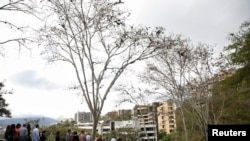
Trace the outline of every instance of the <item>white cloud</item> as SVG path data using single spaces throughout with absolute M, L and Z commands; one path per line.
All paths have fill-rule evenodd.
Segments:
M 38 89 L 44 89 L 48 90 L 55 89 L 59 87 L 58 85 L 51 82 L 47 79 L 39 76 L 39 74 L 34 70 L 24 70 L 24 71 L 16 73 L 15 75 L 10 78 L 15 84 L 22 86 Z

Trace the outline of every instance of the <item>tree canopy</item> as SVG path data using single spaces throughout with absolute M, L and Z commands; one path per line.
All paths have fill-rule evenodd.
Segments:
M 249 88 L 250 84 L 250 77 L 249 73 L 250 67 L 250 19 L 247 20 L 241 24 L 240 29 L 241 30 L 236 33 L 232 33 L 229 35 L 231 43 L 231 44 L 226 47 L 225 48 L 226 51 L 229 51 L 229 56 L 233 64 L 238 66 L 238 69 L 236 69 L 228 76 L 231 76 L 218 83 L 220 84 L 215 87 L 219 87 L 220 93 L 220 94 L 224 94 L 227 98 L 225 102 L 225 108 L 224 113 L 221 118 L 221 122 L 223 123 L 238 124 L 240 123 L 249 124 L 250 118 L 250 114 L 249 110 L 250 106 L 250 92 Z
M 240 27 L 240 31 L 236 33 L 232 33 L 229 35 L 229 39 L 232 43 L 224 49 L 232 52 L 229 54 L 232 61 L 235 64 L 243 66 L 250 67 L 250 19 L 242 23 Z
M 46 21 L 41 29 L 37 31 L 40 45 L 44 47 L 43 55 L 45 55 L 49 61 L 54 62 L 59 61 L 63 61 L 71 64 L 76 75 L 77 85 L 72 88 L 76 90 L 82 95 L 85 102 L 93 116 L 94 123 L 92 132 L 92 136 L 95 136 L 96 127 L 105 102 L 118 79 L 127 68 L 135 63 L 149 58 L 157 54 L 156 50 L 171 47 L 171 42 L 175 39 L 171 36 L 166 36 L 164 32 L 165 28 L 159 27 L 153 28 L 141 26 L 135 26 L 128 23 L 127 20 L 130 14 L 126 9 L 121 8 L 120 2 L 110 0 L 100 1 L 93 0 L 87 1 L 66 1 L 51 0 L 49 3 L 45 3 Z
M 4 83 L 2 82 L 0 82 L 0 117 L 11 117 L 11 113 L 10 110 L 7 109 L 8 103 L 7 105 L 6 101 L 3 96 L 5 94 L 11 94 L 11 92 L 9 91 L 7 91 L 3 89 L 4 87 Z

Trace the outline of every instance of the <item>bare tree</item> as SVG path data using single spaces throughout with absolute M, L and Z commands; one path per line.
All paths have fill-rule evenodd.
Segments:
M 0 26 L 2 26 L 10 29 L 14 32 L 9 34 L 15 34 L 15 35 L 19 34 L 18 37 L 12 37 L 8 39 L 4 39 L 0 40 L 0 55 L 4 56 L 3 50 L 4 45 L 14 42 L 18 44 L 19 50 L 21 46 L 23 46 L 27 47 L 26 44 L 28 42 L 32 42 L 31 38 L 24 36 L 20 35 L 23 34 L 28 30 L 25 29 L 28 29 L 28 26 L 19 25 L 14 21 L 13 20 L 11 21 L 7 18 L 1 18 L 0 21 Z M 34 3 L 31 2 L 33 1 L 18 0 L 4 0 L 0 2 L 0 14 L 6 13 L 10 14 L 11 13 L 16 13 L 14 12 L 22 13 L 27 15 L 31 15 L 37 17 Z M 4 33 L 2 32 L 2 34 L 6 34 Z
M 189 63 L 190 76 L 188 76 L 186 87 L 188 104 L 193 110 L 193 116 L 194 120 L 198 123 L 196 123 L 200 129 L 203 136 L 204 140 L 208 140 L 207 133 L 207 125 L 213 123 L 213 120 L 211 120 L 211 116 L 209 114 L 211 110 L 210 108 L 211 102 L 212 90 L 213 84 L 215 84 L 216 79 L 213 78 L 215 74 L 215 69 L 216 69 L 214 58 L 211 56 L 213 55 L 212 50 L 210 50 L 209 46 L 202 44 L 198 44 L 198 45 L 191 53 L 191 59 Z
M 39 124 L 40 120 L 40 118 L 34 119 L 29 119 L 25 118 L 24 121 L 24 123 L 29 124 L 30 124 L 32 128 L 36 126 L 35 125 Z
M 144 130 L 139 132 L 138 138 L 145 137 L 149 140 L 149 137 L 146 128 L 145 119 L 144 121 L 143 116 L 146 112 L 148 115 L 148 107 L 149 101 L 148 103 L 148 98 L 145 94 L 143 90 L 134 86 L 125 86 L 121 85 L 115 88 L 115 89 L 120 92 L 120 98 L 118 101 L 119 104 L 126 103 L 130 103 L 134 104 L 136 109 L 132 109 L 137 111 L 136 113 L 136 117 L 133 117 L 133 119 L 139 122 L 139 125 L 135 125 L 140 127 L 139 128 L 139 130 L 141 130 L 141 125 L 143 129 Z M 139 127 L 134 127 L 134 128 L 138 128 Z M 157 125 L 155 123 L 155 122 L 153 124 Z
M 32 41 L 29 37 L 20 35 L 24 33 L 25 33 L 27 27 L 25 26 L 19 25 L 14 22 L 9 20 L 8 17 L 6 18 L 1 17 L 0 22 L 0 26 L 10 29 L 11 33 L 7 33 L 10 34 L 15 34 L 15 35 L 20 33 L 21 34 L 16 37 L 5 38 L 6 36 L 8 37 L 8 35 L 2 31 L 1 30 L 0 49 L 0 56 L 4 56 L 5 55 L 4 50 L 5 45 L 7 46 L 8 43 L 12 43 L 13 42 L 18 44 L 19 49 L 20 51 L 20 47 L 23 46 L 27 47 L 26 44 L 28 42 L 32 42 Z M 9 14 L 14 12 L 26 14 L 34 16 L 36 16 L 36 11 L 34 6 L 31 1 L 19 0 L 1 0 L 0 5 L 0 14 L 4 14 L 5 13 Z M 6 115 L 7 117 L 11 117 L 11 112 L 5 107 L 9 105 L 5 103 L 5 99 L 2 96 L 2 94 L 12 93 L 12 91 L 8 91 L 4 90 L 1 89 L 4 85 L 3 86 L 3 82 L 0 82 L 0 112 L 0 116 Z
M 149 58 L 155 55 L 155 51 L 162 48 L 169 38 L 164 36 L 164 29 L 162 28 L 151 29 L 147 27 L 128 25 L 126 21 L 130 14 L 127 10 L 123 10 L 119 2 L 106 0 L 100 1 L 96 0 L 82 1 L 84 0 L 73 1 L 61 0 L 63 1 L 52 0 L 43 7 L 48 15 L 44 28 L 38 31 L 41 46 L 45 46 L 43 54 L 47 56 L 49 61 L 64 61 L 69 63 L 73 66 L 76 76 L 79 85 L 72 88 L 79 89 L 93 117 L 93 125 L 92 136 L 95 137 L 97 124 L 105 102 L 113 86 L 124 71 L 135 62 Z
M 150 93 L 156 93 L 161 94 L 165 97 L 166 96 L 169 98 L 173 99 L 177 107 L 182 107 L 182 103 L 184 100 L 185 93 L 184 88 L 186 81 L 185 81 L 187 69 L 188 67 L 188 59 L 190 58 L 184 57 L 184 53 L 186 57 L 189 52 L 187 44 L 187 41 L 181 39 L 181 36 L 179 36 L 179 40 L 177 40 L 172 44 L 176 45 L 172 48 L 155 57 L 153 63 L 148 63 L 147 70 L 141 77 L 144 81 L 154 85 L 159 88 L 153 90 L 155 91 L 147 91 Z M 182 121 L 184 129 L 186 141 L 188 141 L 188 133 L 185 120 L 184 109 L 180 108 L 180 110 L 182 117 Z M 158 90 L 164 89 L 164 91 L 159 92 L 155 92 Z
M 165 97 L 169 98 L 173 100 L 180 111 L 182 119 L 183 126 L 185 134 L 185 140 L 188 141 L 189 139 L 189 133 L 186 124 L 185 111 L 187 111 L 183 105 L 186 102 L 193 110 L 192 116 L 201 130 L 201 132 L 205 140 L 207 140 L 207 124 L 211 123 L 211 118 L 209 115 L 209 109 L 211 102 L 211 94 L 212 86 L 216 79 L 213 79 L 214 75 L 216 71 L 215 61 L 213 59 L 213 53 L 211 48 L 207 45 L 201 43 L 196 46 L 192 46 L 188 40 L 179 39 L 179 42 L 176 42 L 176 46 L 161 54 L 155 57 L 153 63 L 149 63 L 147 71 L 142 77 L 145 81 L 155 85 L 158 89 L 157 91 L 161 90 L 160 94 Z M 152 93 L 156 93 L 155 91 L 151 92 Z M 213 118 L 214 120 L 217 118 Z

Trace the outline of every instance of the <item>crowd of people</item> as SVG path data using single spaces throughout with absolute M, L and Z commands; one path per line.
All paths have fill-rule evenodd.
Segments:
M 65 141 L 94 141 L 91 136 L 90 133 L 85 133 L 83 129 L 78 135 L 77 131 L 75 131 L 71 132 L 71 129 L 68 129 L 65 139 Z M 102 135 L 99 135 L 97 136 L 95 141 L 122 141 L 121 140 L 119 137 L 118 140 L 114 137 L 113 137 L 109 140 L 109 138 L 107 137 L 103 138 Z
M 75 131 L 71 132 L 71 129 L 68 129 L 65 139 L 67 141 L 93 141 L 91 136 L 90 133 L 86 133 L 84 132 L 86 131 L 82 130 L 79 135 L 77 132 L 78 131 Z M 98 137 L 96 137 L 96 141 L 109 141 L 108 138 L 103 139 L 102 136 L 103 135 L 98 135 Z M 114 141 L 116 141 L 115 139 Z
M 7 125 L 6 128 L 4 136 L 6 140 L 7 141 L 46 141 L 46 134 L 45 136 L 46 131 L 45 130 L 40 133 L 39 126 L 39 124 L 36 124 L 34 129 L 33 130 L 31 134 L 31 128 L 30 124 L 25 124 L 25 123 L 21 126 L 22 125 L 18 123 L 18 124 L 14 125 L 16 124 Z M 56 140 L 59 141 L 61 140 Z
M 47 139 L 46 134 L 46 130 L 44 130 L 41 132 L 40 133 L 39 124 L 36 124 L 34 129 L 31 132 L 31 128 L 30 124 L 24 124 L 21 126 L 22 125 L 18 123 L 18 124 L 14 125 L 16 124 L 7 125 L 6 128 L 4 136 L 6 140 L 7 141 L 46 141 Z M 59 131 L 56 132 L 55 141 L 60 141 Z
M 30 124 L 24 124 L 22 125 L 18 123 L 19 124 L 15 124 L 7 125 L 5 132 L 5 137 L 6 141 L 30 141 L 32 140 L 30 136 L 31 129 Z
M 46 137 L 45 135 L 46 131 L 42 131 L 41 134 L 39 130 L 39 126 L 37 123 L 31 134 L 31 128 L 30 124 L 22 124 L 22 125 L 18 123 L 19 124 L 15 124 L 7 125 L 6 128 L 4 136 L 6 140 L 7 141 L 46 141 Z
M 36 124 L 34 129 L 33 129 L 31 133 L 31 128 L 30 124 L 24 124 L 22 125 L 18 123 L 18 124 L 14 125 L 16 124 L 7 125 L 5 132 L 5 137 L 6 141 L 46 141 L 47 139 L 46 134 L 46 130 L 44 130 L 41 132 L 40 133 L 39 124 Z M 94 141 L 91 136 L 90 133 L 85 133 L 85 131 L 83 129 L 78 135 L 77 131 L 75 131 L 71 132 L 71 129 L 68 129 L 68 130 L 65 137 L 65 141 Z M 104 140 L 101 134 L 96 137 L 96 141 L 120 141 L 118 140 L 114 137 L 109 140 L 107 136 Z M 56 132 L 55 141 L 61 141 L 60 138 L 60 131 L 58 131 Z

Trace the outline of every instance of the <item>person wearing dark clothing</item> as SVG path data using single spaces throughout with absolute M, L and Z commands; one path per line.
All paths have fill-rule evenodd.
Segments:
M 10 141 L 11 137 L 10 130 L 11 132 L 11 127 L 12 126 L 8 125 L 7 124 L 5 132 L 5 136 L 4 136 L 6 140 L 6 141 Z
M 55 141 L 60 141 L 60 131 L 57 131 L 56 134 Z
M 72 141 L 79 141 L 79 137 L 76 130 L 75 132 L 74 130 L 73 135 Z
M 15 124 L 11 124 L 9 133 L 8 134 L 9 138 L 8 136 L 9 140 L 10 141 L 14 141 L 15 128 Z
M 27 141 L 32 141 L 31 136 L 31 127 L 29 123 L 27 124 L 27 128 L 28 134 Z
M 42 131 L 41 138 L 40 136 L 40 141 L 46 141 L 46 131 L 44 131 L 46 130 Z

